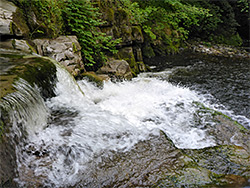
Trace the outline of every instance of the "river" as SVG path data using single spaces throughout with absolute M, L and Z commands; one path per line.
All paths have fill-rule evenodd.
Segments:
M 153 72 L 143 73 L 130 81 L 114 83 L 107 80 L 101 88 L 86 80 L 80 80 L 76 83 L 65 69 L 57 65 L 57 75 L 56 96 L 43 102 L 41 96 L 38 103 L 32 105 L 32 118 L 25 122 L 28 134 L 26 139 L 16 147 L 17 159 L 18 164 L 16 181 L 19 186 L 69 187 L 73 186 L 80 187 L 130 187 L 128 182 L 132 182 L 133 178 L 128 178 L 123 174 L 124 168 L 135 177 L 141 177 L 135 174 L 145 173 L 145 165 L 138 167 L 148 159 L 144 156 L 149 151 L 148 158 L 150 163 L 158 159 L 158 165 L 168 158 L 171 150 L 179 153 L 196 150 L 201 151 L 205 148 L 212 148 L 221 144 L 215 136 L 208 132 L 215 127 L 215 123 L 210 120 L 211 113 L 200 116 L 198 112 L 201 108 L 195 104 L 202 104 L 208 109 L 221 112 L 250 129 L 249 103 L 250 95 L 250 65 L 248 61 L 229 58 L 207 57 L 191 53 L 179 55 L 170 56 L 149 62 Z M 171 141 L 164 147 L 164 142 L 155 141 L 163 132 Z M 153 148 L 163 147 L 169 148 L 169 154 L 162 148 L 156 152 Z M 118 158 L 122 158 L 123 163 L 112 164 Z M 177 187 L 192 185 L 181 182 Z M 18 86 L 26 88 L 25 82 L 20 82 Z M 154 169 L 160 171 L 161 168 L 154 164 Z M 136 155 L 135 148 L 141 148 Z M 177 168 L 178 164 L 173 163 L 173 168 Z M 128 159 L 125 155 L 126 154 L 135 160 Z M 245 170 L 244 174 L 249 175 L 249 171 Z M 175 159 L 179 158 L 179 154 L 175 154 Z M 144 185 L 138 181 L 135 185 Z M 159 181 L 154 174 L 154 181 Z M 110 172 L 113 176 L 106 177 Z M 152 146 L 145 146 L 150 142 Z M 117 185 L 113 182 L 122 182 Z M 158 184 L 152 183 L 150 187 Z M 235 174 L 240 175 L 241 171 Z

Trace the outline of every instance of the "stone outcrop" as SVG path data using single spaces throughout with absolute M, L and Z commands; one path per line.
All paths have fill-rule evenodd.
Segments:
M 209 45 L 209 46 L 205 44 L 199 43 L 190 44 L 186 43 L 190 50 L 191 49 L 196 52 L 212 55 L 218 56 L 229 57 L 249 58 L 250 58 L 250 52 L 245 51 L 245 50 L 234 48 L 229 46 L 221 45 Z
M 29 29 L 23 17 L 22 13 L 18 7 L 17 7 L 11 2 L 5 0 L 1 0 L 0 7 L 0 34 L 2 35 L 13 36 L 17 36 L 21 37 L 23 36 L 27 36 L 29 32 Z
M 104 66 L 100 68 L 97 72 L 99 74 L 106 74 L 110 76 L 111 78 L 114 77 L 116 78 L 114 79 L 131 79 L 133 76 L 131 72 L 131 70 L 129 65 L 127 61 L 123 60 L 118 60 L 112 59 L 108 61 L 107 61 Z
M 13 34 L 11 30 L 11 26 L 13 22 L 13 13 L 16 12 L 17 7 L 12 3 L 5 0 L 2 0 L 0 4 L 0 33 L 3 35 L 9 35 Z
M 27 53 L 31 53 L 36 52 L 28 43 L 26 40 L 12 39 L 7 39 L 9 40 L 2 41 L 0 42 L 1 48 L 13 50 L 15 50 Z
M 51 57 L 66 67 L 67 70 L 75 76 L 79 74 L 81 69 L 85 69 L 82 61 L 81 52 L 81 47 L 78 41 L 76 36 L 59 36 L 58 38 L 54 39 L 36 39 L 32 41 L 35 45 L 37 49 L 37 51 L 39 55 Z
M 81 53 L 81 48 L 78 41 L 76 36 L 60 36 L 55 39 L 36 39 L 31 42 L 30 40 L 24 40 L 32 37 L 29 28 L 35 26 L 36 18 L 31 16 L 29 16 L 33 18 L 25 19 L 21 10 L 11 2 L 4 0 L 2 0 L 0 4 L 0 34 L 2 35 L 0 44 L 2 48 L 20 51 L 27 53 L 38 53 L 39 55 L 46 56 L 50 57 L 56 60 L 65 66 L 67 70 L 75 76 L 79 74 L 84 67 L 82 60 Z M 29 27 L 27 24 L 29 23 Z
M 117 55 L 114 56 L 115 59 L 124 60 L 128 62 L 130 66 L 132 74 L 135 76 L 140 72 L 146 71 L 146 67 L 143 62 L 142 56 L 142 52 L 141 47 L 144 40 L 141 27 L 138 25 L 132 25 L 130 22 L 130 16 L 128 12 L 116 5 L 121 2 L 106 0 L 95 0 L 102 13 L 102 21 L 106 21 L 100 28 L 100 30 L 110 36 L 114 39 L 121 39 L 121 41 L 117 47 L 119 51 Z

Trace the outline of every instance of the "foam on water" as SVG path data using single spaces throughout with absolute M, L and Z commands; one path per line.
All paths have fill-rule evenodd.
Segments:
M 206 135 L 206 132 L 194 126 L 194 120 L 193 116 L 197 109 L 193 103 L 195 101 L 202 102 L 205 100 L 196 93 L 186 88 L 177 87 L 165 81 L 155 78 L 150 78 L 142 76 L 132 80 L 119 83 L 105 82 L 103 89 L 98 88 L 85 80 L 79 81 L 77 85 L 64 69 L 58 68 L 57 73 L 58 81 L 56 90 L 57 96 L 45 102 L 51 114 L 51 119 L 44 130 L 34 133 L 30 133 L 26 145 L 26 151 L 30 150 L 34 153 L 39 152 L 37 158 L 33 155 L 25 155 L 20 163 L 27 168 L 23 172 L 20 167 L 20 175 L 19 182 L 25 182 L 25 174 L 30 176 L 31 173 L 26 172 L 28 167 L 36 178 L 40 177 L 45 185 L 47 184 L 56 187 L 72 185 L 79 181 L 87 163 L 96 155 L 105 154 L 106 150 L 125 151 L 131 149 L 137 141 L 147 139 L 149 135 L 154 134 L 158 135 L 160 130 L 164 131 L 173 141 L 177 148 L 202 148 L 216 145 L 212 137 Z

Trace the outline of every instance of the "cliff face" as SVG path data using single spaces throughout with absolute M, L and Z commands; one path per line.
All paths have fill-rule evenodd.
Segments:
M 106 22 L 100 26 L 100 30 L 110 36 L 114 39 L 122 39 L 118 47 L 119 52 L 113 56 L 115 57 L 113 58 L 127 61 L 129 63 L 131 70 L 134 76 L 140 72 L 146 71 L 146 67 L 143 62 L 142 53 L 142 46 L 144 39 L 141 26 L 137 25 L 132 25 L 130 21 L 132 19 L 127 11 L 117 4 L 122 2 L 107 0 L 93 0 L 99 8 L 102 15 L 101 19 Z

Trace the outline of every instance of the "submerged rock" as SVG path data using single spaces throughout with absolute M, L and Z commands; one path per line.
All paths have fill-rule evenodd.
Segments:
M 222 187 L 220 186 L 240 187 L 248 184 L 248 180 L 250 177 L 250 171 L 249 154 L 243 147 L 225 145 L 201 149 L 189 149 L 185 150 L 176 148 L 170 140 L 162 132 L 161 135 L 152 137 L 148 140 L 142 141 L 135 145 L 133 149 L 125 153 L 113 152 L 105 156 L 100 156 L 94 159 L 87 165 L 91 171 L 84 173 L 83 179 L 78 186 L 91 187 Z
M 81 79 L 87 78 L 87 80 L 96 84 L 96 86 L 101 88 L 103 87 L 103 83 L 105 80 L 109 80 L 110 78 L 109 76 L 105 74 L 103 75 L 96 75 L 95 72 L 84 72 L 86 73 L 82 73 L 79 77 Z

